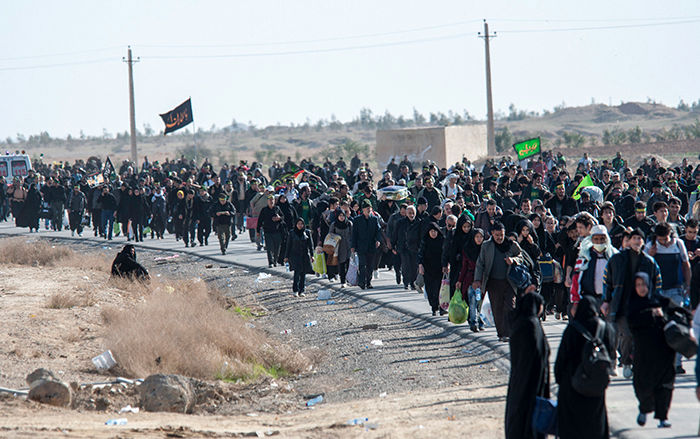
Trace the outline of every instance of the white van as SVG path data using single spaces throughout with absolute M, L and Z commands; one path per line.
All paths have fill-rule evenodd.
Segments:
M 14 177 L 21 177 L 23 178 L 27 176 L 29 170 L 31 170 L 31 160 L 27 154 L 9 154 L 5 155 L 0 155 L 0 176 L 5 177 L 7 181 L 12 181 Z

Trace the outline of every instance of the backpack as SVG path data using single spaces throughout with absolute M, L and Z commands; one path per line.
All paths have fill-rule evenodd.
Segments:
M 522 264 L 513 264 L 510 269 L 508 273 L 508 279 L 520 290 L 527 288 L 531 283 L 531 277 L 527 267 Z
M 606 323 L 599 319 L 595 337 L 594 337 L 577 321 L 570 322 L 576 330 L 584 337 L 586 341 L 583 348 L 582 360 L 572 377 L 572 387 L 579 393 L 584 396 L 591 397 L 599 397 L 604 396 L 605 391 L 610 381 L 609 373 L 612 368 L 613 363 L 602 338 L 605 330 Z
M 541 274 L 541 283 L 549 283 L 554 281 L 554 263 L 553 259 L 549 253 L 547 253 L 540 257 L 537 262 L 539 266 Z

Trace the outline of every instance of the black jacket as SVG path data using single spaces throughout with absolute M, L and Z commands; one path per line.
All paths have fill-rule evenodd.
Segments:
M 220 225 L 230 225 L 233 217 L 235 213 L 235 209 L 231 203 L 227 201 L 222 205 L 219 201 L 213 203 L 210 209 L 211 215 L 215 226 Z M 229 212 L 229 215 L 215 215 L 219 212 Z
M 411 223 L 407 216 L 398 221 L 396 228 L 396 243 L 392 245 L 396 248 L 398 252 L 404 252 L 408 251 L 416 253 L 419 251 L 422 238 L 421 231 L 421 223 L 416 217 Z
M 377 217 L 371 214 L 367 217 L 361 214 L 352 219 L 353 224 L 352 243 L 351 247 L 358 253 L 373 253 L 377 251 L 376 243 L 381 241 L 380 226 Z
M 309 231 L 306 229 L 300 232 L 295 228 L 289 232 L 287 239 L 286 253 L 285 258 L 288 259 L 289 265 L 291 270 L 301 270 L 306 273 L 312 273 L 313 271 L 311 266 L 310 259 L 313 255 L 313 243 Z
M 102 210 L 115 211 L 117 210 L 117 202 L 115 196 L 111 192 L 107 192 L 109 193 L 103 194 L 99 197 L 98 201 L 101 206 Z
M 257 225 L 257 233 L 262 228 L 266 234 L 282 232 L 286 230 L 284 222 L 284 215 L 278 206 L 274 205 L 271 209 L 269 206 L 265 206 L 260 212 Z M 273 218 L 276 215 L 283 219 L 274 222 Z

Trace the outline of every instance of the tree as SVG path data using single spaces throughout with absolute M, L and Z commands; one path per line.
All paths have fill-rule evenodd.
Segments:
M 585 137 L 579 133 L 575 132 L 568 132 L 564 131 L 562 134 L 563 140 L 568 147 L 577 148 L 581 147 L 585 142 Z
M 154 135 L 154 131 L 152 127 L 148 123 L 144 123 L 143 126 L 145 136 L 147 136 L 149 137 Z
M 607 146 L 611 144 L 612 142 L 612 136 L 611 132 L 607 129 L 605 129 L 603 135 L 602 140 L 603 144 Z
M 413 111 L 413 121 L 414 125 L 419 126 L 425 125 L 426 121 L 426 119 L 424 115 L 422 115 L 414 106 Z
M 677 106 L 677 110 L 684 111 L 690 111 L 690 107 L 689 105 L 685 103 L 683 99 L 682 98 Z
M 642 135 L 643 133 L 640 127 L 636 126 L 635 128 L 629 130 L 628 134 L 627 135 L 628 138 L 630 143 L 641 143 L 642 139 Z
M 506 151 L 511 147 L 514 142 L 514 138 L 507 126 L 502 129 L 496 132 L 494 138 L 497 152 L 502 152 Z

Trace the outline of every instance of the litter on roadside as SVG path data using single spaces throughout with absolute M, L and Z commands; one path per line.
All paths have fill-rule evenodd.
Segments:
M 317 300 L 327 300 L 331 299 L 332 295 L 332 293 L 330 290 L 326 289 L 319 289 L 318 292 Z
M 272 277 L 272 275 L 268 273 L 259 273 L 257 278 L 256 281 L 258 282 L 266 279 Z
M 354 419 L 348 420 L 346 423 L 346 425 L 364 425 L 370 419 L 366 418 L 356 418 Z
M 101 354 L 91 359 L 96 368 L 100 370 L 107 370 L 113 367 L 117 364 L 110 349 Z
M 376 339 L 371 341 L 371 344 L 375 346 L 381 346 L 383 345 L 383 341 L 378 339 Z
M 428 359 L 422 359 L 424 360 L 419 360 L 419 363 L 424 364 L 424 363 L 428 363 L 431 361 Z
M 316 404 L 323 402 L 323 396 L 321 395 L 319 395 L 307 401 L 306 404 L 307 407 L 311 407 L 315 405 Z
M 378 324 L 367 324 L 362 326 L 362 330 L 373 330 L 378 329 Z
M 135 413 L 139 413 L 140 409 L 139 407 L 133 407 L 130 405 L 128 405 L 120 409 L 119 413 L 128 413 L 126 412 Z
M 334 300 L 329 300 L 327 301 L 326 302 L 327 305 L 332 305 L 336 303 Z
M 122 425 L 127 425 L 128 420 L 125 418 L 118 418 L 116 419 L 111 419 L 105 422 L 105 425 L 111 426 Z

